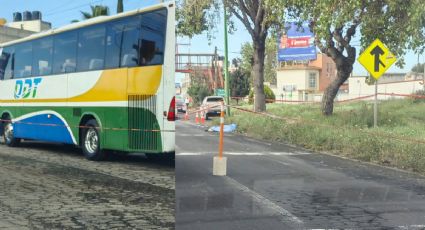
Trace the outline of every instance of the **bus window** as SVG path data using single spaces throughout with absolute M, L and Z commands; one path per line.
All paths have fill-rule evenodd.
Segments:
M 140 65 L 157 65 L 163 63 L 164 55 L 164 42 L 166 30 L 166 24 L 167 12 L 165 9 L 159 11 L 143 14 L 141 18 L 141 22 L 142 26 L 141 31 L 141 37 L 139 54 L 140 60 Z
M 6 69 L 8 64 L 9 60 L 11 60 L 11 55 L 8 51 L 7 53 L 4 48 L 0 48 L 0 80 L 5 80 Z
M 106 42 L 107 40 L 106 68 L 130 67 L 137 66 L 139 62 L 137 49 L 138 43 L 138 39 L 140 36 L 140 16 L 135 16 L 115 21 L 110 23 L 108 27 L 107 37 Z
M 15 53 L 14 74 L 14 78 L 19 78 L 30 77 L 32 73 L 32 42 L 26 42 L 16 45 L 15 46 Z
M 13 47 L 8 47 L 4 48 L 2 54 L 2 58 L 4 61 L 5 68 L 3 69 L 3 67 L 1 65 L 0 67 L 3 71 L 4 70 L 4 75 L 2 79 L 5 80 L 11 79 L 13 78 L 14 62 L 14 47 L 12 46 Z
M 105 25 L 100 25 L 98 26 L 94 26 L 82 29 L 79 31 L 78 46 L 78 56 L 77 71 L 99 70 L 104 68 L 105 46 L 105 34 L 106 30 Z
M 35 76 L 39 76 L 48 75 L 52 73 L 52 69 L 53 47 L 53 38 L 51 37 L 48 37 L 37 40 L 36 39 L 33 43 L 33 75 Z
M 54 44 L 53 67 L 53 74 L 62 73 L 68 73 L 76 71 L 76 65 L 77 43 L 77 31 L 72 31 L 59 34 L 54 37 Z

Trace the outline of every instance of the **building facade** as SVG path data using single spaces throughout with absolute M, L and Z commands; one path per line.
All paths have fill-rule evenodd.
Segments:
M 336 66 L 332 59 L 327 56 L 319 53 L 316 60 L 308 61 L 302 61 L 282 62 L 277 70 L 277 77 L 276 75 L 277 84 L 274 92 L 277 100 L 304 101 L 320 100 L 326 88 L 336 77 Z M 348 85 L 344 84 L 341 88 L 341 92 L 346 93 L 348 90 Z
M 395 94 L 408 95 L 413 94 L 420 90 L 424 90 L 423 77 L 423 73 L 416 73 L 411 72 L 407 73 L 385 73 L 378 81 L 378 98 L 381 99 L 387 99 L 397 97 L 390 94 Z M 348 99 L 360 98 L 364 98 L 366 100 L 370 100 L 374 98 L 368 96 L 375 95 L 375 88 L 374 84 L 368 84 L 366 76 L 351 76 L 349 79 L 349 95 Z
M 24 12 L 25 17 L 22 17 L 22 14 L 18 12 L 14 13 L 14 17 L 12 22 L 6 24 L 6 20 L 2 19 L 0 21 L 0 44 L 3 43 L 14 40 L 29 36 L 32 34 L 51 29 L 51 23 L 42 21 L 41 13 L 37 11 L 33 12 Z

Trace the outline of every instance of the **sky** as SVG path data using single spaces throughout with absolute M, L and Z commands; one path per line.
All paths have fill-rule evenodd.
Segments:
M 77 19 L 81 20 L 81 11 L 85 11 L 90 12 L 90 5 L 105 5 L 109 7 L 112 15 L 116 12 L 117 0 L 63 0 L 59 1 L 55 0 L 1 0 L 0 14 L 0 18 L 6 18 L 9 22 L 12 21 L 13 12 L 33 11 L 37 10 L 42 12 L 44 21 L 51 22 L 53 27 L 55 28 L 69 24 L 72 20 Z M 223 23 L 221 19 L 220 23 L 217 27 L 216 33 L 214 33 L 215 36 L 210 45 L 205 34 L 194 37 L 190 40 L 187 38 L 177 38 L 178 43 L 189 43 L 190 41 L 191 46 L 180 46 L 179 48 L 182 52 L 203 53 L 213 53 L 216 45 L 220 55 L 224 55 L 224 44 Z M 229 56 L 230 60 L 240 56 L 240 49 L 243 43 L 247 42 L 251 42 L 251 37 L 240 22 L 236 20 L 236 25 L 237 31 L 233 34 L 229 34 Z M 158 3 L 161 0 L 124 0 L 124 10 L 127 11 Z M 410 51 L 406 56 L 406 64 L 403 70 L 394 66 L 390 68 L 388 72 L 408 72 L 417 62 L 417 55 Z M 354 75 L 364 75 L 367 73 L 360 64 L 356 63 L 354 67 Z M 177 81 L 180 81 L 182 75 L 176 74 Z M 420 61 L 424 62 L 425 58 L 425 54 L 420 57 Z
M 224 55 L 224 27 L 222 19 L 220 23 L 221 24 L 217 25 L 218 30 L 215 34 L 215 39 L 212 40 L 210 45 L 209 43 L 206 34 L 199 35 L 194 37 L 190 40 L 189 38 L 185 37 L 178 37 L 177 39 L 178 43 L 184 43 L 186 44 L 190 42 L 191 45 L 190 48 L 183 46 L 178 49 L 185 51 L 189 51 L 192 53 L 214 53 L 214 47 L 217 46 L 220 55 Z M 228 39 L 229 45 L 229 60 L 232 60 L 233 58 L 240 57 L 240 52 L 242 44 L 246 42 L 252 42 L 251 36 L 244 27 L 241 22 L 235 19 L 235 26 L 237 29 L 237 31 L 229 35 Z M 417 64 L 418 60 L 418 56 L 413 51 L 409 51 L 404 57 L 406 63 L 403 68 L 399 68 L 394 64 L 387 72 L 397 73 L 408 72 L 412 69 L 413 66 Z M 355 76 L 362 75 L 364 76 L 367 75 L 367 71 L 356 61 L 353 72 Z M 425 54 L 419 55 L 419 60 L 421 63 L 425 62 Z M 181 74 L 177 74 L 176 79 L 179 82 L 183 76 Z M 353 38 L 354 44 L 359 44 L 359 42 L 354 42 L 361 40 L 358 38 Z M 359 52 L 360 47 L 356 46 L 357 52 Z
M 1 0 L 0 14 L 0 18 L 6 18 L 8 22 L 12 22 L 13 14 L 14 12 L 33 11 L 41 11 L 43 17 L 43 21 L 51 22 L 53 27 L 55 28 L 69 24 L 73 19 L 82 20 L 81 11 L 90 12 L 90 5 L 105 5 L 109 7 L 111 15 L 116 13 L 117 0 L 59 0 L 61 1 L 53 0 Z M 158 3 L 160 0 L 124 0 L 124 10 L 127 11 Z

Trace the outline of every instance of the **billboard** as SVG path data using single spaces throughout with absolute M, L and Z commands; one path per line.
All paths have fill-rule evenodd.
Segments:
M 294 23 L 290 23 L 286 25 L 286 31 L 280 37 L 278 43 L 278 61 L 283 61 L 306 60 L 315 60 L 317 56 L 316 48 L 314 44 L 314 34 L 310 30 L 307 23 L 305 23 L 300 27 Z

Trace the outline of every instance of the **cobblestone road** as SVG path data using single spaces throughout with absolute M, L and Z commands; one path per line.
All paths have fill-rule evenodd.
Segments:
M 151 161 L 141 156 L 126 156 L 114 155 L 106 162 L 95 162 L 87 161 L 81 154 L 79 149 L 62 145 L 50 145 L 39 143 L 24 143 L 18 148 L 9 148 L 0 144 L 0 229 L 174 229 L 175 183 L 173 162 Z

